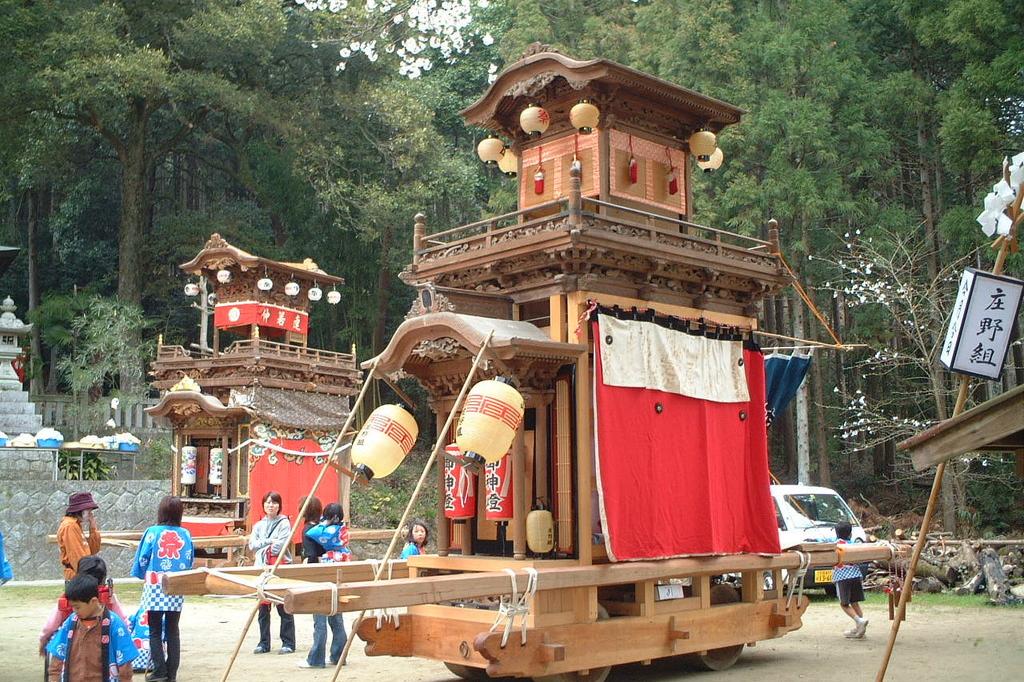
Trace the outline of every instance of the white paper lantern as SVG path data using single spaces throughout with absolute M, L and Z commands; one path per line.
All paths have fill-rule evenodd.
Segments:
M 270 291 L 273 287 L 273 281 L 269 278 L 265 277 L 258 280 L 257 284 L 257 288 L 262 291 Z
M 418 427 L 412 415 L 398 405 L 381 405 L 372 412 L 353 441 L 351 454 L 354 471 L 358 477 L 366 481 L 387 476 L 395 470 L 415 444 L 418 434 Z
M 292 281 L 285 285 L 285 293 L 289 296 L 297 296 L 300 290 L 300 285 L 296 282 Z
M 207 297 L 207 301 L 208 305 L 212 306 L 216 304 L 217 298 L 216 294 L 212 293 L 210 293 Z
M 335 290 L 333 290 L 327 293 L 327 300 L 329 304 L 335 305 L 339 303 L 341 299 L 341 293 Z
M 211 448 L 209 455 L 209 475 L 208 480 L 211 485 L 221 485 L 223 481 L 223 472 L 224 452 L 224 448 Z
M 232 279 L 232 273 L 228 270 L 224 269 L 220 269 L 216 274 L 217 281 L 223 284 L 229 283 Z
M 192 297 L 197 296 L 200 290 L 198 285 L 193 282 L 189 282 L 184 286 L 184 291 L 185 295 Z
M 181 484 L 186 485 L 190 485 L 195 484 L 196 480 L 198 453 L 197 448 L 192 446 L 185 446 L 181 448 Z
M 713 153 L 717 145 L 717 139 L 714 133 L 706 130 L 701 130 L 694 133 L 689 137 L 688 141 L 690 152 L 696 156 L 698 161 L 707 161 Z
M 307 291 L 307 295 L 309 300 L 315 302 L 321 300 L 323 293 L 322 289 L 316 286 L 314 286 Z

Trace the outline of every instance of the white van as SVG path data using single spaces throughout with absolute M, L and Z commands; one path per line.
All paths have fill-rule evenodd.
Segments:
M 835 541 L 835 525 L 844 520 L 852 525 L 851 542 L 867 542 L 865 531 L 844 499 L 832 489 L 823 487 L 802 485 L 771 485 L 771 490 L 779 532 L 781 548 L 784 550 L 804 542 L 825 541 Z M 805 579 L 805 587 L 823 587 L 830 592 L 832 588 L 832 566 L 810 567 Z

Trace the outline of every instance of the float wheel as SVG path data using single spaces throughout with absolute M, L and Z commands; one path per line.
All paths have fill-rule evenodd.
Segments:
M 713 649 L 701 654 L 689 654 L 684 658 L 688 663 L 699 669 L 710 671 L 720 671 L 729 668 L 738 660 L 744 649 L 744 643 L 730 646 Z M 737 590 L 730 585 L 722 584 L 712 586 L 710 601 L 711 605 L 735 603 L 740 601 L 740 596 Z

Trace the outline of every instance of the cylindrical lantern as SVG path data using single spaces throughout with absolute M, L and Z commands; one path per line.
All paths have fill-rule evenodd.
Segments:
M 322 289 L 316 286 L 314 286 L 307 291 L 307 296 L 309 300 L 315 302 L 321 300 L 323 293 Z
M 495 521 L 510 521 L 513 517 L 513 497 L 511 457 L 507 454 L 496 461 L 487 463 L 484 468 L 485 498 L 485 519 Z
M 667 178 L 667 189 L 669 195 L 675 195 L 679 189 L 678 178 L 674 168 L 669 171 Z
M 292 281 L 285 285 L 285 293 L 289 296 L 297 296 L 300 290 L 300 285 L 296 282 Z
M 502 155 L 504 148 L 504 143 L 493 135 L 481 140 L 477 147 L 478 156 L 485 164 L 492 165 L 498 163 Z
M 189 282 L 184 286 L 184 291 L 185 295 L 192 297 L 199 295 L 200 290 L 199 286 L 193 282 Z
M 257 281 L 257 288 L 262 291 L 270 291 L 273 287 L 273 282 L 270 278 L 264 277 Z
M 582 134 L 588 134 L 598 127 L 600 112 L 598 108 L 588 100 L 584 99 L 572 107 L 570 111 L 570 121 L 575 128 Z
M 449 458 L 444 458 L 445 488 L 444 513 L 446 518 L 458 520 L 473 518 L 476 513 L 476 476 L 468 468 Z M 445 447 L 446 453 L 454 457 L 461 456 L 461 451 L 456 444 L 451 444 Z
M 546 110 L 539 106 L 532 104 L 521 112 L 520 117 L 520 124 L 523 130 L 528 133 L 532 137 L 536 137 L 542 134 L 549 127 L 550 121 L 550 115 Z
M 183 446 L 181 449 L 181 479 L 180 481 L 182 485 L 191 485 L 196 483 L 198 452 L 196 447 L 192 446 Z
M 525 412 L 525 404 L 522 395 L 505 380 L 486 380 L 478 383 L 472 388 L 466 398 L 456 432 L 456 443 L 465 455 L 466 459 L 477 464 L 496 462 L 508 452 Z
M 706 130 L 701 130 L 694 133 L 690 136 L 688 141 L 690 152 L 696 156 L 698 161 L 707 161 L 717 146 L 717 139 L 714 133 Z
M 543 509 L 537 509 L 532 511 L 527 515 L 526 524 L 527 545 L 531 551 L 540 554 L 550 552 L 554 545 L 554 531 L 553 516 L 550 511 Z
M 505 148 L 504 152 L 498 161 L 498 167 L 506 176 L 515 177 L 518 171 L 518 156 L 509 148 Z
M 630 184 L 636 184 L 638 180 L 638 163 L 635 158 L 636 157 L 631 156 L 628 163 L 628 172 Z
M 217 281 L 221 283 L 229 283 L 232 279 L 232 274 L 229 270 L 225 269 L 220 269 L 216 274 Z
M 209 475 L 208 480 L 211 485 L 221 485 L 223 481 L 223 474 L 224 452 L 223 448 L 211 448 L 209 455 Z
M 543 166 L 539 166 L 534 174 L 534 190 L 536 195 L 542 195 L 545 190 L 545 173 Z
M 399 465 L 415 444 L 418 433 L 418 427 L 413 416 L 399 405 L 382 405 L 374 410 L 364 424 L 352 444 L 351 453 L 356 476 L 368 482 L 375 477 L 381 478 L 393 472 Z
M 710 173 L 720 167 L 724 159 L 724 154 L 720 148 L 716 148 L 707 161 L 698 161 L 697 164 L 705 173 Z
M 333 290 L 327 293 L 327 300 L 329 304 L 335 305 L 339 303 L 341 299 L 341 293 L 335 290 Z

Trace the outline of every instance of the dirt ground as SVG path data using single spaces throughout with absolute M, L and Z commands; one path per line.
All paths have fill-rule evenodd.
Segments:
M 664 682 L 694 677 L 726 681 L 800 680 L 873 679 L 885 645 L 889 624 L 884 603 L 868 603 L 865 610 L 871 621 L 865 640 L 844 640 L 840 632 L 850 624 L 834 602 L 817 601 L 808 608 L 803 628 L 780 639 L 765 641 L 745 650 L 735 667 L 720 673 L 682 673 L 668 660 L 645 667 L 637 665 L 615 668 L 609 681 L 646 680 Z M 1024 645 L 1020 644 L 1024 625 L 1024 608 L 999 609 L 987 607 L 914 604 L 908 621 L 903 625 L 887 679 L 894 681 L 981 679 L 1016 679 L 1024 665 Z M 237 599 L 189 598 L 182 619 L 183 659 L 178 682 L 218 681 L 252 605 Z M 36 655 L 37 633 L 53 602 L 39 594 L 39 588 L 31 588 L 31 596 L 19 595 L 16 588 L 0 588 L 0 660 L 4 660 L 0 681 L 17 682 L 41 679 L 43 662 Z M 230 679 L 248 682 L 330 681 L 331 670 L 301 670 L 296 667 L 311 643 L 312 623 L 308 615 L 296 617 L 299 653 L 288 655 L 252 655 L 256 642 L 255 625 L 247 636 Z M 356 642 L 340 679 L 415 682 L 437 682 L 457 680 L 441 663 L 423 660 L 364 656 L 362 642 Z M 275 613 L 272 622 L 276 647 L 280 645 L 276 637 L 277 619 Z M 134 680 L 141 682 L 143 675 L 137 673 Z

